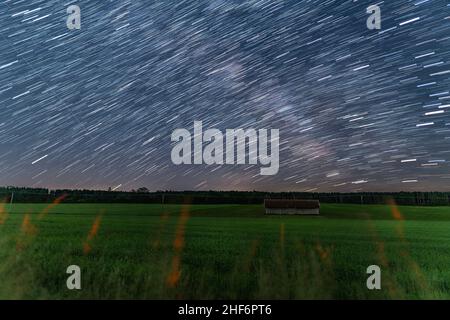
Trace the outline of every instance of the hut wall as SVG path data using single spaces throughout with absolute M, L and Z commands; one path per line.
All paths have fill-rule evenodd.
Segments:
M 319 208 L 311 209 L 305 209 L 285 208 L 266 208 L 266 214 L 279 215 L 319 215 Z

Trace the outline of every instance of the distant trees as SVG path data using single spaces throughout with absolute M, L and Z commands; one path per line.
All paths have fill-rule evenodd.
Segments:
M 131 192 L 95 190 L 51 190 L 39 188 L 0 187 L 0 202 L 9 202 L 14 192 L 13 202 L 35 203 L 46 202 L 51 202 L 64 195 L 64 203 L 154 203 L 177 204 L 185 203 L 198 204 L 262 204 L 265 199 L 314 199 L 324 203 L 372 204 L 385 204 L 394 201 L 399 205 L 442 206 L 450 205 L 450 192 L 423 192 L 373 193 L 369 192 L 359 193 L 316 193 L 286 192 L 276 193 L 252 191 L 245 192 L 229 191 L 186 191 L 182 192 L 172 191 L 160 191 L 152 192 L 145 186 Z

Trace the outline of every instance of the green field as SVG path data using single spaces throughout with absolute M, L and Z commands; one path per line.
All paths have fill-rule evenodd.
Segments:
M 293 217 L 265 216 L 263 207 L 258 205 L 190 205 L 62 204 L 50 206 L 46 204 L 14 204 L 5 206 L 0 212 L 0 299 L 117 299 L 352 299 L 450 299 L 450 207 L 414 207 L 343 205 L 321 205 L 321 217 Z M 366 268 L 374 263 L 382 268 L 382 291 L 369 291 L 366 287 Z M 66 267 L 74 264 L 80 266 L 82 271 L 82 290 L 69 291 L 66 287 Z

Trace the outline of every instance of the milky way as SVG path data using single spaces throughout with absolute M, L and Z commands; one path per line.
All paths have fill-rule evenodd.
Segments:
M 8 185 L 61 188 L 113 188 L 124 190 L 145 186 L 153 190 L 207 189 L 325 191 L 351 191 L 450 190 L 450 5 L 445 1 L 431 0 L 374 2 L 370 1 L 224 0 L 187 0 L 169 1 L 133 0 L 97 1 L 11 0 L 0 2 L 0 185 Z M 280 172 L 274 176 L 259 176 L 259 166 L 240 166 L 173 165 L 170 156 L 172 131 L 178 128 L 192 129 L 194 120 L 203 121 L 204 126 L 224 130 L 228 128 L 280 129 Z M 366 8 L 374 4 L 381 6 L 382 30 L 368 30 Z M 81 7 L 81 30 L 68 30 L 66 8 L 72 4 Z

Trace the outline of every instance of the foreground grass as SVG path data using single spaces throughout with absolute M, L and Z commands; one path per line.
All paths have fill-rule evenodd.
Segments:
M 164 299 L 168 298 L 223 299 L 227 298 L 264 299 L 406 299 L 450 298 L 450 208 L 341 205 L 322 205 L 320 217 L 286 217 L 264 216 L 262 206 L 218 205 L 189 206 L 171 205 L 65 204 L 50 206 L 43 204 L 16 204 L 11 206 L 6 205 L 0 214 L 0 298 L 15 299 L 61 298 L 66 299 Z M 366 267 L 377 263 L 382 269 L 382 291 L 369 291 L 366 287 Z M 82 291 L 69 291 L 66 287 L 66 268 L 74 263 L 82 268 Z

